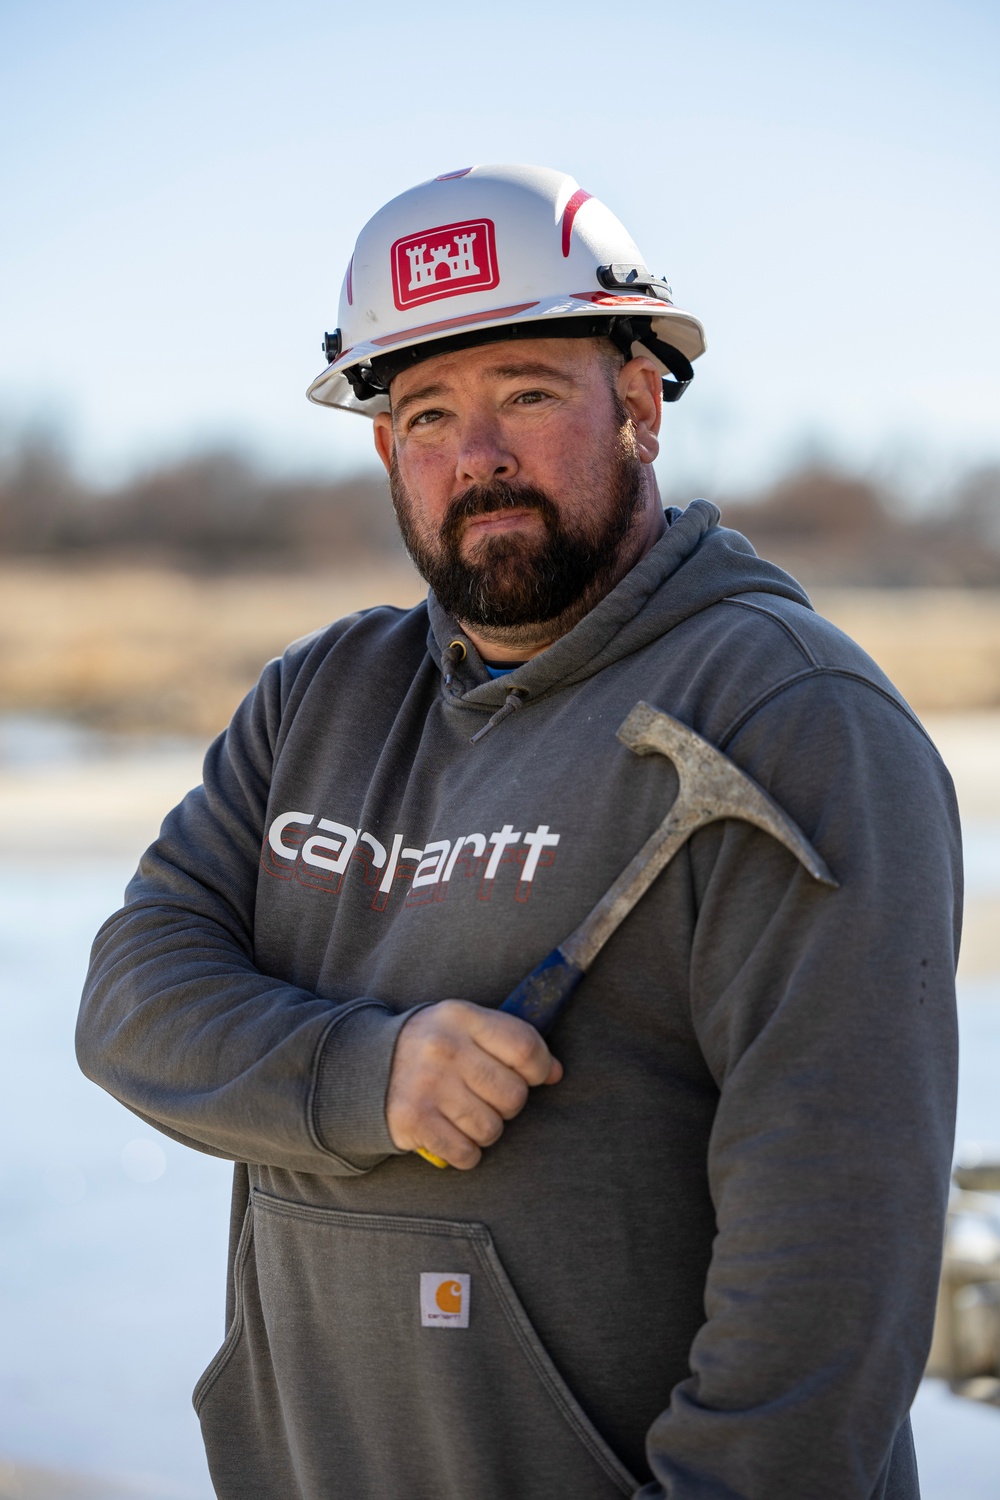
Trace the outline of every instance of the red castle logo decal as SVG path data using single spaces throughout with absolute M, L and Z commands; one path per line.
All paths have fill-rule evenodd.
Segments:
M 496 288 L 500 280 L 496 252 L 494 223 L 487 218 L 425 229 L 396 241 L 390 250 L 394 304 L 401 311 L 436 300 Z

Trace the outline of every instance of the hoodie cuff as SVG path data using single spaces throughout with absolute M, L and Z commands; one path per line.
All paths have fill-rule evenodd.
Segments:
M 395 1048 L 400 1029 L 422 1005 L 397 1014 L 378 1001 L 363 1001 L 346 1009 L 330 1028 L 321 1046 L 312 1101 L 312 1119 L 315 1133 L 322 1148 L 358 1172 L 369 1171 L 389 1155 L 401 1154 L 391 1139 L 385 1116 L 385 1101 Z

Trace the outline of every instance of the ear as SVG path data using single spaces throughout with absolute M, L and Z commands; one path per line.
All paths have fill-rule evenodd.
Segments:
M 394 447 L 391 414 L 386 412 L 377 412 L 373 419 L 373 433 L 376 450 L 387 472 L 390 470 Z
M 651 465 L 659 453 L 658 436 L 662 413 L 662 391 L 660 371 L 651 359 L 640 355 L 628 361 L 619 372 L 618 383 L 619 395 L 634 424 L 636 446 L 641 462 Z

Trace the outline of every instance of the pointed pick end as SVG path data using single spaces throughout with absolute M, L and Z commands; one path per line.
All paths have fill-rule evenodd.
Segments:
M 754 786 L 755 797 L 747 799 L 747 804 L 743 809 L 732 809 L 732 815 L 741 816 L 772 836 L 795 856 L 808 873 L 819 883 L 831 889 L 839 889 L 839 883 L 815 848 L 796 824 L 758 787 Z
M 802 858 L 802 863 L 815 880 L 831 889 L 839 889 L 840 884 L 815 850 L 810 847 L 809 851 L 810 859 Z

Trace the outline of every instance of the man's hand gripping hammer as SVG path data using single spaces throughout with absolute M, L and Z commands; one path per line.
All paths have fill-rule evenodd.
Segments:
M 684 724 L 640 701 L 617 730 L 617 737 L 637 755 L 663 754 L 673 762 L 680 782 L 676 798 L 665 818 L 579 927 L 538 965 L 507 998 L 500 1008 L 529 1022 L 546 1035 L 601 949 L 662 871 L 695 831 L 714 822 L 735 818 L 750 823 L 773 836 L 798 859 L 815 880 L 834 889 L 839 885 L 824 862 L 796 825 L 761 788 L 724 755 Z M 422 1151 L 436 1166 L 446 1164 Z

